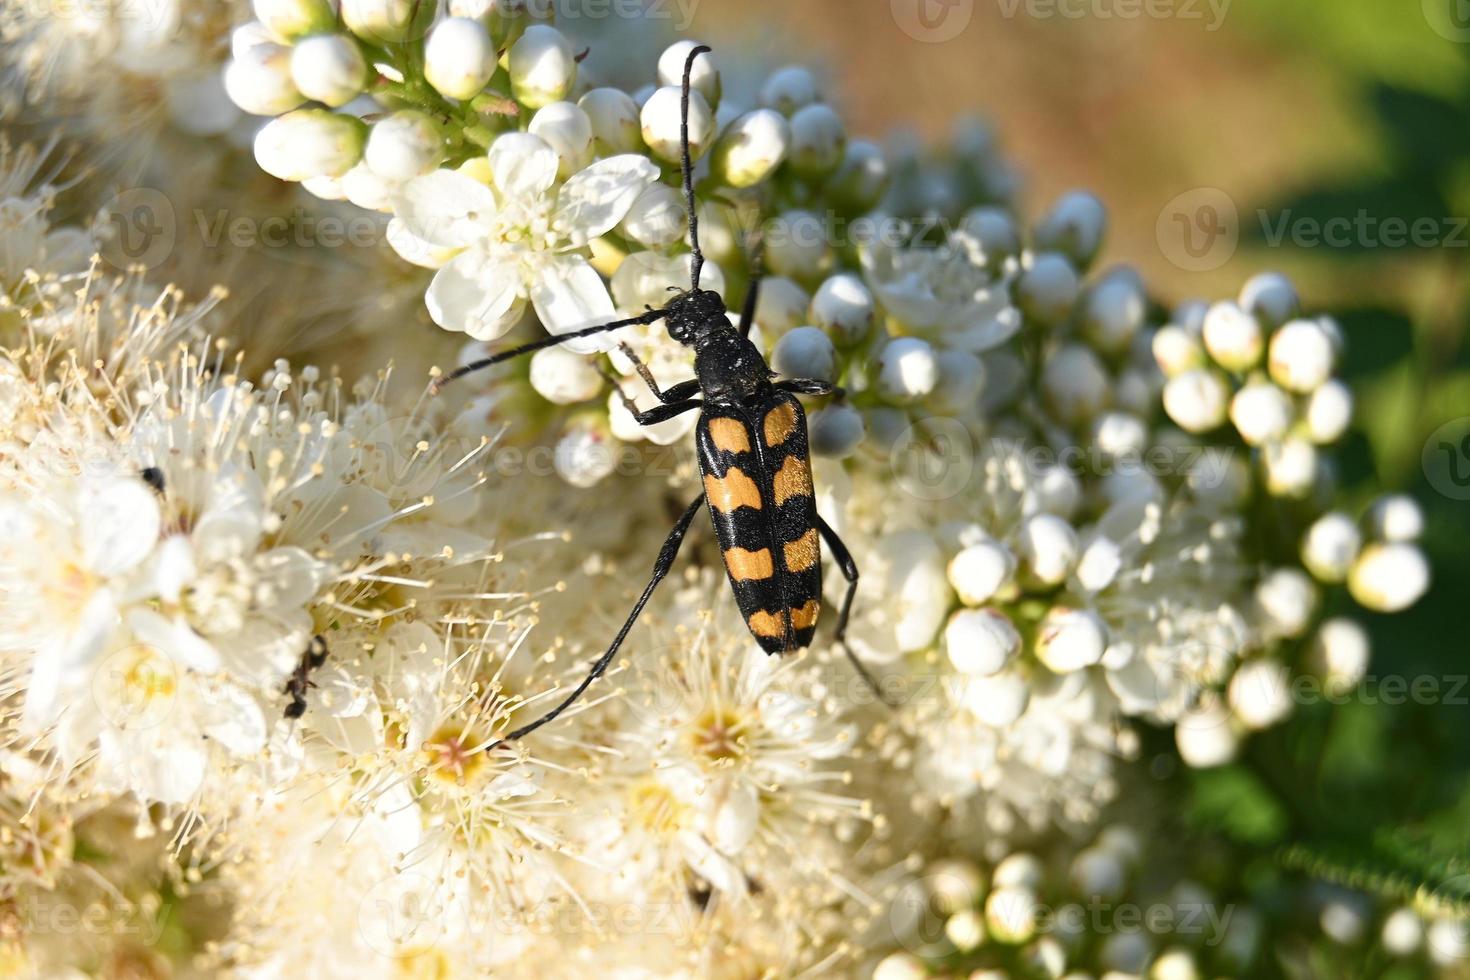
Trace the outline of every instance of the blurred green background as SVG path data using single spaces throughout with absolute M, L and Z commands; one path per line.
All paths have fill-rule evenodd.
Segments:
M 1362 697 L 1340 708 L 1308 704 L 1289 725 L 1257 740 L 1243 764 L 1199 777 L 1190 794 L 1199 817 L 1218 832 L 1270 848 L 1307 840 L 1311 851 L 1298 865 L 1337 854 L 1365 873 L 1450 878 L 1470 873 L 1470 658 L 1460 626 L 1470 607 L 1470 500 L 1470 476 L 1447 482 L 1452 465 L 1470 475 L 1470 228 L 1470 0 L 954 0 L 707 0 L 695 7 L 691 34 L 760 51 L 768 63 L 818 62 L 855 135 L 881 136 L 906 127 L 928 142 L 944 141 L 957 117 L 974 113 L 990 120 L 1023 179 L 1020 202 L 1032 216 L 1071 187 L 1090 188 L 1110 206 L 1111 228 L 1102 263 L 1134 263 L 1162 301 L 1232 297 L 1250 274 L 1278 268 L 1296 281 L 1308 309 L 1336 314 L 1349 340 L 1345 372 L 1358 396 L 1358 424 L 1342 454 L 1343 505 L 1354 514 L 1384 488 L 1411 493 L 1425 509 L 1436 584 L 1409 614 L 1387 618 L 1350 610 L 1370 622 L 1375 643 L 1371 677 L 1431 678 L 1437 694 L 1403 699 Z M 1210 269 L 1185 268 L 1166 233 L 1175 201 L 1203 188 L 1221 191 L 1235 209 L 1238 245 Z M 1395 222 L 1425 230 L 1408 242 L 1394 242 Z M 1313 243 L 1311 230 L 1334 227 L 1347 232 Z

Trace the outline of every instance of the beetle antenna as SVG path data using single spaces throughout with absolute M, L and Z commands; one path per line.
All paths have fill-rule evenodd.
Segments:
M 704 257 L 699 243 L 698 226 L 689 133 L 689 121 L 692 73 L 695 60 L 699 55 L 711 52 L 711 48 L 705 45 L 697 45 L 690 53 L 686 61 L 682 86 L 681 121 L 682 179 L 687 202 L 689 231 L 692 251 L 691 275 L 692 289 L 699 289 Z
M 650 324 L 666 315 L 663 310 L 651 310 L 639 316 L 581 329 L 563 334 L 553 335 L 510 349 L 471 363 L 432 381 L 431 392 L 436 395 L 450 383 L 468 375 L 526 354 L 562 344 L 568 341 L 639 324 Z

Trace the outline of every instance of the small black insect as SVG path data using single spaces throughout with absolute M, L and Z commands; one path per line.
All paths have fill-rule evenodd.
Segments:
M 164 474 L 160 468 L 153 466 L 149 466 L 140 471 L 140 476 L 158 495 L 163 495 L 166 490 L 166 486 Z
M 328 651 L 325 639 L 320 635 L 315 635 L 312 639 L 296 668 L 283 688 L 283 692 L 291 699 L 284 712 L 284 717 L 291 720 L 299 719 L 304 715 L 307 706 L 306 693 L 317 685 L 310 679 L 311 672 L 321 667 L 327 659 Z
M 774 374 L 748 336 L 757 303 L 759 276 L 753 276 L 744 303 L 741 329 L 733 327 L 719 294 L 699 288 L 704 258 L 700 249 L 688 130 L 691 75 L 695 59 L 711 49 L 700 45 L 691 52 L 684 70 L 682 110 L 682 173 L 692 251 L 691 286 L 662 308 L 631 318 L 545 338 L 464 366 L 434 383 L 435 392 L 457 378 L 575 338 L 663 320 L 671 338 L 694 349 L 696 378 L 661 391 L 651 372 L 625 344 L 622 349 L 661 404 L 641 412 L 624 392 L 623 402 L 640 424 L 652 426 L 690 411 L 701 411 L 696 438 L 704 491 L 687 506 L 661 549 L 650 580 L 621 629 L 581 683 L 560 704 L 535 721 L 510 733 L 503 741 L 518 740 L 561 715 L 607 669 L 657 586 L 668 575 L 687 531 L 700 508 L 708 505 L 735 597 L 749 629 L 764 650 L 774 655 L 803 649 L 812 642 L 821 605 L 821 539 L 831 549 L 848 585 L 838 617 L 835 638 L 861 676 L 876 692 L 878 687 L 844 641 L 859 572 L 845 545 L 816 512 L 805 415 L 796 396 L 841 394 L 831 383 L 811 378 L 773 382 Z

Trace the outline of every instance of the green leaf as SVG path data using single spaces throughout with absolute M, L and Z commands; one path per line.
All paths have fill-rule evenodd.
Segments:
M 1285 807 L 1258 777 L 1242 766 L 1228 766 L 1193 772 L 1189 813 L 1190 819 L 1202 828 L 1214 829 L 1239 842 L 1259 846 L 1279 843 L 1287 829 L 1288 819 Z

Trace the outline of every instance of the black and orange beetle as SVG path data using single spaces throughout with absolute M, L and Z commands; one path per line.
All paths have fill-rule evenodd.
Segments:
M 805 648 L 812 642 L 821 606 L 821 539 L 827 543 L 848 584 L 834 636 L 865 681 L 876 691 L 878 686 L 845 644 L 845 633 L 858 578 L 858 567 L 838 536 L 817 514 L 811 475 L 806 419 L 796 395 L 829 395 L 838 391 L 828 382 L 812 379 L 777 381 L 761 353 L 748 338 L 758 295 L 759 276 L 752 276 L 739 331 L 732 325 L 720 295 L 700 288 L 702 264 L 688 136 L 690 81 L 695 59 L 711 49 L 699 45 L 686 60 L 683 82 L 682 172 L 692 250 L 691 287 L 663 307 L 635 317 L 542 339 L 465 366 L 435 382 L 435 390 L 464 375 L 576 338 L 664 319 L 672 339 L 694 349 L 696 378 L 663 390 L 629 347 L 621 348 L 661 404 L 640 412 L 625 393 L 622 399 L 641 425 L 654 425 L 690 411 L 701 410 L 696 439 L 704 491 L 685 509 L 661 549 L 650 580 L 616 637 L 575 690 L 547 714 L 507 735 L 499 744 L 521 738 L 562 714 L 606 671 L 652 594 L 671 569 L 688 528 L 701 507 L 708 506 L 737 603 L 752 634 L 767 653 L 780 654 Z

